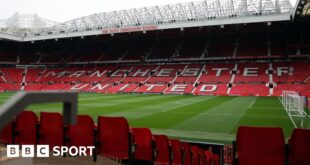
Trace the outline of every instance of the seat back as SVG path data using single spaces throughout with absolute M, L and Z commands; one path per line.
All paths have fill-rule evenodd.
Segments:
M 63 118 L 61 114 L 59 113 L 45 112 L 41 112 L 40 115 L 40 120 L 39 139 L 39 143 L 42 144 L 46 144 L 50 145 L 50 149 L 54 147 L 55 146 L 60 146 L 64 145 L 64 127 Z
M 214 162 L 213 160 L 214 163 L 212 164 L 216 165 L 220 165 L 219 155 L 217 154 L 213 154 L 213 158 Z
M 310 163 L 310 130 L 308 129 L 294 129 L 290 140 L 289 141 L 290 150 L 289 159 L 290 165 L 309 165 Z
M 236 141 L 237 142 L 237 146 L 238 160 L 239 164 L 264 164 L 283 165 L 285 160 L 285 145 L 284 136 L 281 128 L 261 127 L 251 127 L 241 126 L 238 130 Z
M 206 158 L 204 150 L 205 149 L 199 148 L 199 164 L 202 165 L 206 165 Z
M 213 155 L 210 151 L 206 150 L 205 152 L 206 164 L 209 165 L 213 165 L 214 159 L 213 160 Z
M 152 135 L 150 129 L 146 128 L 132 128 L 132 132 L 134 136 L 134 142 L 136 145 L 134 156 L 134 159 L 138 160 L 153 161 L 153 146 L 152 142 L 153 140 Z
M 129 129 L 129 125 L 126 119 L 122 117 L 107 117 L 99 116 L 98 119 L 98 139 L 100 144 L 99 149 L 100 154 L 107 157 L 121 159 L 126 160 L 124 159 L 129 159 L 130 142 L 129 137 L 130 134 Z
M 172 150 L 172 157 L 173 157 L 172 161 L 172 165 L 181 165 L 182 163 L 182 149 L 180 140 L 176 139 L 171 139 L 170 142 Z
M 191 165 L 191 147 L 189 143 L 183 142 L 180 144 L 182 145 L 183 153 L 183 165 Z
M 38 119 L 35 113 L 31 111 L 23 111 L 16 117 L 16 121 L 15 130 L 16 134 L 14 138 L 15 138 L 15 143 L 18 144 L 22 145 L 23 144 L 37 144 L 37 129 Z
M 153 135 L 156 145 L 156 153 L 155 164 L 170 164 L 170 159 L 169 142 L 168 137 L 165 135 Z
M 191 158 L 192 165 L 199 165 L 199 148 L 196 146 L 191 146 L 192 160 Z
M 68 128 L 68 139 L 69 137 L 68 144 L 70 146 L 78 146 L 76 147 L 83 146 L 94 146 L 95 144 L 94 133 L 94 129 L 95 127 L 93 119 L 90 116 L 86 115 L 78 115 L 77 118 L 77 123 L 73 125 L 69 125 Z
M 6 127 L 1 130 L 0 135 L 0 143 L 5 144 L 13 144 L 13 122 L 12 122 L 10 123 L 6 126 Z

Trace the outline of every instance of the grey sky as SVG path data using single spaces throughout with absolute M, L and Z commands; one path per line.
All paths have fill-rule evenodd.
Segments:
M 37 13 L 41 17 L 45 18 L 59 22 L 63 22 L 69 20 L 83 16 L 89 15 L 94 13 L 98 13 L 108 11 L 127 9 L 159 5 L 171 4 L 183 2 L 189 2 L 194 0 L 0 0 L 1 4 L 0 9 L 0 19 L 7 18 L 11 16 L 16 12 L 27 14 Z M 296 0 L 290 0 L 294 6 Z

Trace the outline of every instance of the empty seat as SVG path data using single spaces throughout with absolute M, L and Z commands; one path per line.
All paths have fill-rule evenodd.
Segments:
M 1 130 L 0 135 L 0 143 L 5 144 L 12 144 L 13 142 L 13 122 L 10 123 L 5 127 Z
M 90 116 L 86 115 L 80 115 L 78 116 L 77 117 L 77 123 L 73 125 L 69 125 L 68 128 L 68 145 L 71 146 L 78 146 L 76 147 L 83 146 L 94 146 L 95 144 L 94 133 L 94 129 L 95 127 L 93 119 Z M 90 151 L 87 151 L 87 153 L 88 155 Z
M 241 165 L 263 165 L 261 164 L 268 165 L 283 165 L 285 160 L 285 145 L 284 136 L 281 128 L 256 127 L 252 127 L 240 126 L 237 133 L 236 143 L 238 159 L 238 164 Z
M 181 165 L 182 163 L 182 149 L 180 140 L 176 139 L 171 139 L 170 142 L 172 150 L 172 165 Z
M 40 120 L 39 139 L 39 143 L 42 144 L 46 144 L 50 145 L 50 149 L 51 149 L 55 146 L 63 146 L 64 144 L 64 127 L 63 118 L 61 114 L 59 113 L 41 112 L 40 115 Z
M 199 148 L 199 164 L 202 165 L 206 165 L 206 158 L 204 150 L 205 149 Z
M 98 130 L 99 150 L 100 154 L 107 157 L 123 160 L 128 160 L 130 157 L 130 148 L 131 148 L 129 127 L 128 123 L 126 119 L 122 117 L 107 117 L 99 116 L 97 125 L 98 124 L 97 128 Z
M 154 135 L 154 139 L 156 144 L 156 153 L 155 164 L 166 165 L 170 164 L 170 155 L 169 144 L 168 137 L 165 135 Z
M 213 165 L 220 165 L 219 155 L 215 154 L 213 154 L 213 163 L 214 161 Z
M 135 146 L 134 159 L 137 160 L 149 161 L 152 162 L 153 160 L 153 138 L 150 129 L 146 128 L 132 128 L 132 132 L 134 136 L 134 141 L 136 148 Z
M 204 151 L 205 155 L 204 153 L 206 160 L 206 164 L 209 165 L 213 165 L 214 159 L 213 158 L 213 154 L 209 151 L 208 150 Z
M 290 165 L 309 165 L 310 163 L 310 130 L 308 129 L 294 129 L 290 141 L 289 139 L 289 144 L 290 150 L 289 159 Z
M 183 151 L 183 165 L 191 165 L 191 147 L 189 143 L 182 142 L 181 144 Z
M 31 111 L 23 111 L 18 115 L 16 119 L 15 134 L 15 143 L 18 144 L 37 144 L 37 129 L 38 119 L 35 113 Z
M 192 159 L 191 160 L 192 165 L 199 165 L 199 147 L 195 146 L 191 146 Z

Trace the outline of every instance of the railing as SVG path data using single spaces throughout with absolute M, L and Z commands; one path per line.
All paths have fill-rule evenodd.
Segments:
M 63 104 L 63 112 L 64 120 L 65 124 L 72 124 L 76 122 L 77 109 L 78 99 L 78 93 L 74 92 L 62 92 L 53 91 L 49 92 L 21 92 L 16 94 L 0 107 L 0 130 L 2 130 L 7 124 L 13 120 L 15 116 L 16 116 L 28 106 L 28 105 L 42 103 L 49 103 L 62 102 Z

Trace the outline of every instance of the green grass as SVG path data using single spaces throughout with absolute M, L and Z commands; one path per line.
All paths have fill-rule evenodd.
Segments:
M 78 113 L 90 115 L 96 122 L 97 116 L 101 115 L 108 116 L 123 116 L 127 118 L 132 127 L 147 127 L 151 128 L 153 133 L 158 134 L 165 134 L 172 137 L 177 137 L 181 139 L 196 140 L 214 142 L 221 142 L 228 143 L 235 139 L 235 134 L 239 126 L 243 125 L 260 126 L 274 126 L 282 128 L 286 137 L 290 136 L 294 126 L 286 113 L 277 97 L 227 97 L 205 96 L 154 95 L 122 95 L 80 94 L 79 98 Z M 31 105 L 27 110 L 32 110 L 39 115 L 39 111 L 56 112 L 61 112 L 62 108 L 62 104 L 42 104 L 38 105 Z M 4 93 L 0 95 L 0 104 L 5 101 L 14 93 Z M 305 120 L 306 126 L 310 122 Z

